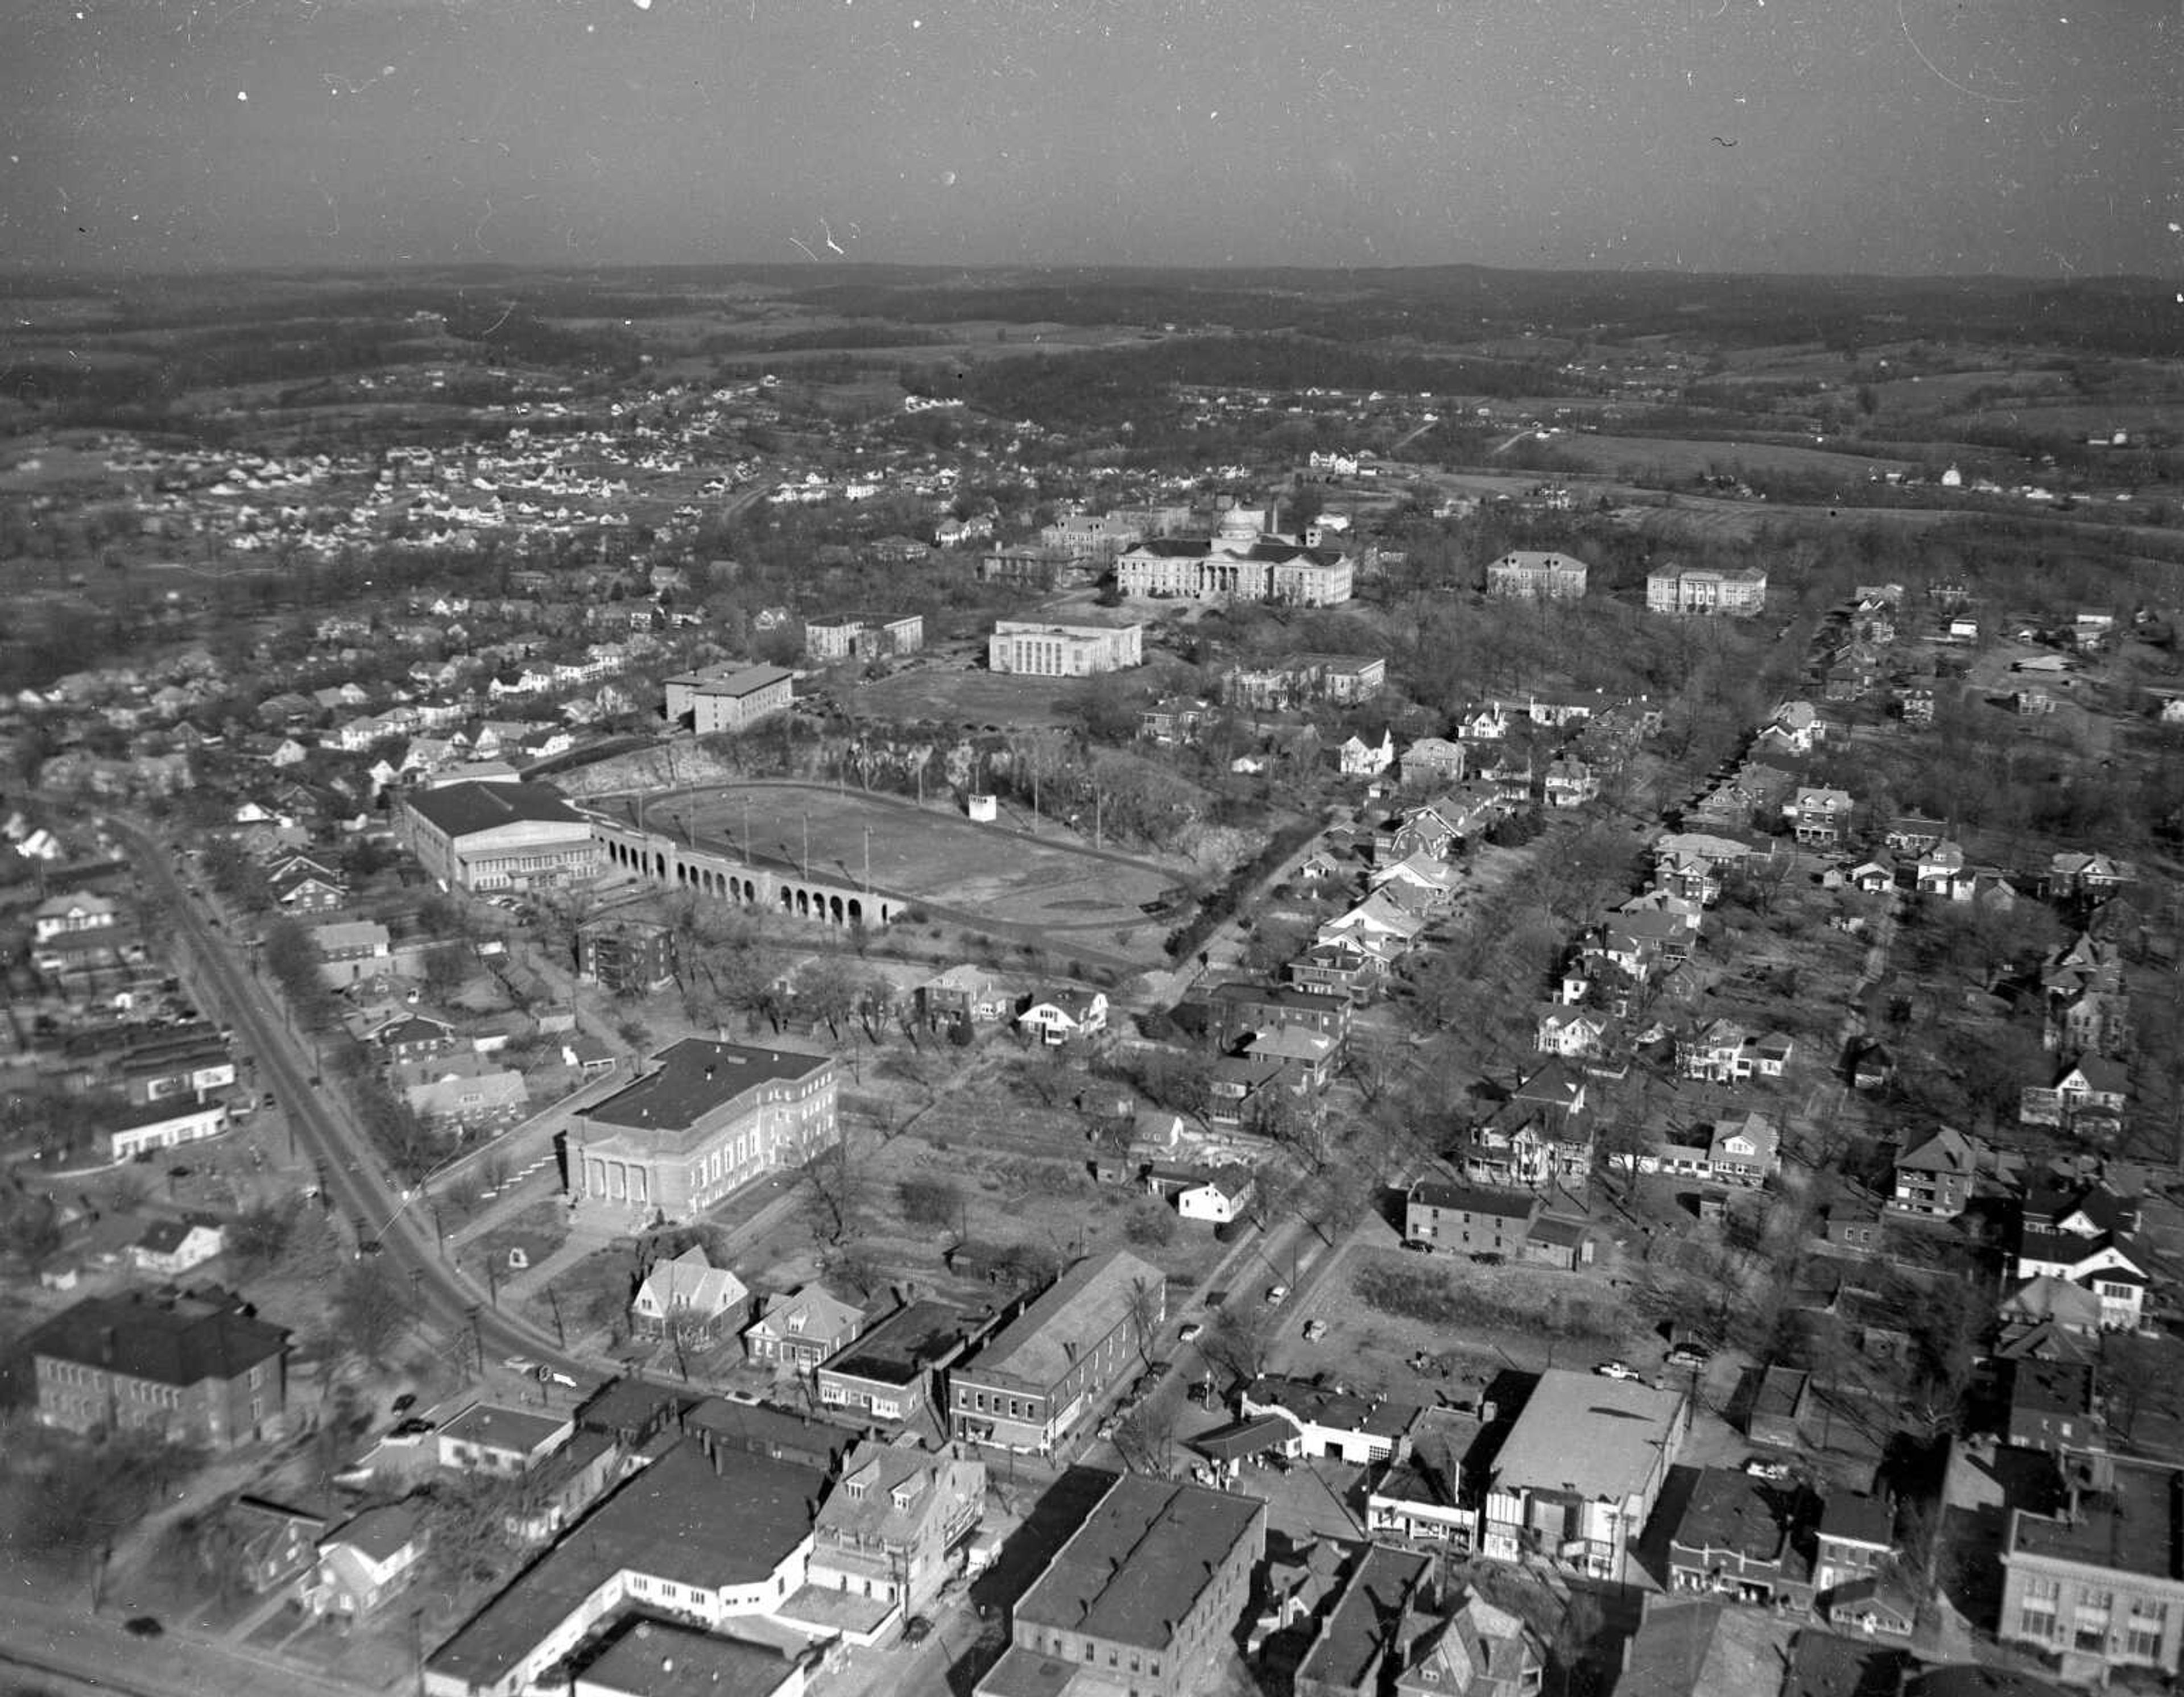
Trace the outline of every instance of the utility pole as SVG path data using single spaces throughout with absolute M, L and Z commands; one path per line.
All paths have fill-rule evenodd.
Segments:
M 863 887 L 868 893 L 872 887 L 870 874 L 870 847 L 871 828 L 867 824 L 863 830 Z
M 808 882 L 810 876 L 809 813 L 807 810 L 802 815 L 802 876 Z

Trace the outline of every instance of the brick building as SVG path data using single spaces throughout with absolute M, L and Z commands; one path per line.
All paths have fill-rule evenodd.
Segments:
M 33 1331 L 20 1347 L 33 1364 L 37 1418 L 44 1424 L 80 1433 L 124 1428 L 161 1433 L 173 1440 L 223 1450 L 276 1432 L 284 1412 L 289 1332 L 245 1313 L 240 1302 L 184 1294 L 162 1299 L 136 1292 L 80 1301 Z

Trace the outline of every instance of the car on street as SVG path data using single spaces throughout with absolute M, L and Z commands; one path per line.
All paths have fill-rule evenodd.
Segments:
M 357 1253 L 359 1257 L 378 1255 L 383 1252 L 383 1244 L 378 1238 L 363 1239 L 358 1244 Z
M 1744 1470 L 1748 1476 L 1773 1483 L 1786 1483 L 1791 1478 L 1791 1469 L 1787 1462 L 1755 1457 L 1747 1461 Z
M 1705 1366 L 1711 1359 L 1710 1352 L 1697 1345 L 1685 1344 L 1671 1350 L 1667 1357 L 1667 1364 L 1672 1367 L 1695 1368 Z
M 1303 1338 L 1307 1341 L 1317 1341 L 1324 1335 L 1328 1328 L 1326 1321 L 1323 1318 L 1314 1317 L 1305 1323 L 1302 1332 Z
M 417 1403 L 417 1395 L 414 1393 L 406 1392 L 395 1396 L 391 1404 L 391 1411 L 397 1416 L 406 1414 Z
M 1178 1341 L 1186 1344 L 1194 1342 L 1202 1335 L 1204 1328 L 1201 1322 L 1189 1321 L 1179 1328 L 1178 1334 Z
M 437 1429 L 432 1421 L 421 1417 L 412 1416 L 402 1420 L 392 1428 L 393 1435 L 398 1438 L 416 1437 L 429 1434 Z
M 136 1616 L 125 1622 L 124 1630 L 133 1637 L 147 1639 L 155 1639 L 163 1635 L 164 1627 L 157 1618 L 150 1616 Z
M 1638 1372 L 1626 1363 L 1618 1360 L 1602 1362 L 1593 1370 L 1596 1375 L 1620 1381 L 1634 1381 L 1640 1377 Z
M 1278 1282 L 1269 1286 L 1265 1294 L 1265 1302 L 1268 1306 L 1278 1306 L 1285 1301 L 1290 1294 L 1290 1288 L 1286 1283 Z
M 911 1616 L 905 1622 L 902 1633 L 902 1642 L 909 1646 L 923 1644 L 931 1635 L 933 1628 L 930 1620 L 922 1615 Z
M 577 1388 L 577 1381 L 569 1375 L 557 1370 L 549 1370 L 545 1376 L 547 1382 L 572 1390 Z
M 529 1358 L 518 1355 L 514 1355 L 504 1359 L 502 1366 L 509 1371 L 520 1373 L 529 1373 L 536 1371 L 539 1364 Z

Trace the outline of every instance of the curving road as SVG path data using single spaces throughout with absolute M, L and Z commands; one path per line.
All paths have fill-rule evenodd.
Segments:
M 442 1255 L 427 1214 L 407 1206 L 410 1196 L 391 1179 L 345 1102 L 311 1082 L 317 1075 L 268 988 L 241 962 L 226 933 L 212 929 L 176 875 L 166 848 L 137 823 L 111 817 L 109 827 L 136 866 L 143 885 L 174 917 L 177 935 L 196 957 L 203 982 L 256 1060 L 261 1086 L 275 1089 L 299 1140 L 318 1165 L 329 1205 L 348 1222 L 358 1242 L 378 1240 L 389 1271 L 411 1286 L 421 1314 L 454 1338 L 467 1334 L 475 1318 L 482 1351 L 489 1361 L 515 1352 L 572 1374 L 599 1371 L 559 1348 L 549 1333 L 491 1306 L 487 1293 Z

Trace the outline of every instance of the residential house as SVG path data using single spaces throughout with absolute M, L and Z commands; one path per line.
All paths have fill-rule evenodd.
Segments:
M 1778 1078 L 1783 1076 L 1794 1049 L 1793 1040 L 1784 1032 L 1756 1034 L 1735 1020 L 1715 1018 L 1676 1040 L 1676 1059 L 1680 1073 L 1685 1077 L 1720 1083 L 1742 1082 L 1756 1077 Z
M 1809 700 L 1789 700 L 1778 704 L 1757 736 L 1761 746 L 1800 755 L 1808 754 L 1825 741 L 1829 726 Z
M 1368 1003 L 1387 985 L 1397 946 L 1384 938 L 1367 938 L 1351 934 L 1314 943 L 1285 967 L 1292 986 L 1312 993 L 1343 996 L 1357 1004 Z
M 1395 765 L 1396 756 L 1390 731 L 1384 731 L 1379 745 L 1368 744 L 1355 733 L 1345 740 L 1337 751 L 1338 769 L 1342 776 L 1374 778 Z
M 1033 995 L 1028 1006 L 1017 1017 L 1017 1029 L 1037 1037 L 1044 1046 L 1058 1047 L 1074 1038 L 1089 1038 L 1099 1036 L 1107 1029 L 1108 1002 L 1104 992 L 1067 987 Z
M 1587 1186 L 1593 1161 L 1594 1141 L 1584 1078 L 1558 1058 L 1534 1072 L 1469 1132 L 1463 1150 L 1464 1173 L 1473 1182 L 1506 1188 L 1526 1187 L 1541 1189 L 1554 1184 L 1581 1196 Z
M 1539 1633 L 1519 1616 L 1471 1592 L 1439 1625 L 1418 1637 L 1395 1681 L 1395 1697 L 1538 1697 L 1543 1689 L 1549 1650 Z
M 2118 1130 L 2128 1098 L 2128 1073 L 2124 1063 L 2089 1054 L 2064 1068 L 2049 1086 L 2025 1088 L 2020 1093 L 2020 1119 L 2023 1124 L 2057 1127 L 2094 1137 L 2112 1136 Z
M 230 1502 L 222 1516 L 231 1539 L 231 1559 L 244 1588 L 256 1596 L 268 1594 L 310 1570 L 318 1560 L 318 1544 L 329 1528 L 323 1516 L 287 1507 L 253 1495 L 242 1494 Z
M 1535 1024 L 1535 1051 L 1574 1060 L 1602 1053 L 1617 1023 L 1609 1016 L 1582 1006 L 1557 1005 L 1543 1011 Z
M 635 1293 L 629 1310 L 632 1333 L 638 1336 L 711 1339 L 724 1332 L 735 1332 L 749 1304 L 749 1291 L 731 1270 L 712 1266 L 703 1245 L 693 1244 L 674 1257 L 655 1260 Z
M 745 1358 L 754 1364 L 777 1364 L 809 1373 L 850 1343 L 863 1327 L 864 1310 L 833 1295 L 815 1283 L 789 1294 L 771 1295 L 764 1299 L 759 1316 L 741 1333 Z
M 1181 1218 L 1220 1225 L 1232 1223 L 1247 1211 L 1256 1183 L 1254 1173 L 1246 1167 L 1233 1166 L 1220 1169 L 1202 1182 L 1182 1190 L 1176 1198 L 1177 1210 Z
M 987 1466 L 977 1458 L 867 1439 L 859 1442 L 843 1460 L 839 1480 L 817 1510 L 807 1583 L 892 1605 L 896 1617 L 905 1620 L 933 1607 L 949 1574 L 950 1553 L 968 1541 L 981 1522 L 987 1483 Z
M 2021 1355 L 2008 1363 L 2003 1377 L 2007 1439 L 2016 1448 L 2049 1451 L 2061 1456 L 2106 1451 L 2109 1440 L 2095 1364 L 2086 1360 Z
M 1407 787 L 1462 782 L 1465 775 L 1468 757 L 1462 743 L 1429 737 L 1417 739 L 1403 748 L 1401 761 L 1401 782 Z
M 2064 897 L 2097 902 L 2105 899 L 2137 879 L 2137 870 L 2130 862 L 2101 853 L 2059 852 L 2053 855 L 2042 881 L 2042 894 L 2051 898 Z
M 225 1226 L 217 1217 L 193 1214 L 177 1219 L 155 1220 L 131 1249 L 131 1258 L 138 1271 L 164 1278 L 174 1278 L 222 1254 L 225 1249 Z
M 1832 847 L 1842 843 L 1847 834 L 1853 804 L 1848 793 L 1836 788 L 1799 787 L 1782 809 L 1795 839 L 1802 845 Z
M 1886 1206 L 1894 1211 L 1933 1219 L 1954 1219 L 1964 1212 L 1970 1201 L 1984 1150 L 1979 1142 L 1946 1125 L 1900 1155 L 1894 1164 L 1894 1186 Z
M 1585 762 L 1568 757 L 1558 757 L 1548 763 L 1543 776 L 1543 798 L 1547 808 L 1567 809 L 1580 806 L 1597 798 L 1602 782 L 1596 768 Z
M 962 1021 L 973 1024 L 994 1022 L 1006 1016 L 1011 993 L 999 978 L 985 970 L 967 963 L 950 967 L 918 986 L 915 993 L 917 1010 L 929 1027 Z
M 366 1509 L 330 1533 L 319 1545 L 317 1566 L 299 1589 L 298 1599 L 310 1615 L 359 1620 L 372 1614 L 416 1580 L 426 1544 L 426 1518 L 421 1507 L 404 1502 Z
M 1406 1197 L 1404 1241 L 1435 1253 L 1518 1260 L 1542 1208 L 1539 1197 L 1530 1190 L 1495 1189 L 1421 1178 L 1412 1183 Z
M 1369 1542 L 1352 1565 L 1347 1578 L 1322 1616 L 1295 1671 L 1292 1683 L 1295 1697 L 1378 1697 L 1401 1667 L 1408 1635 L 1406 1629 L 1432 1597 L 1432 1586 L 1438 1563 L 1435 1555 Z
M 1825 1606 L 1840 1588 L 1873 1579 L 1883 1573 L 1896 1556 L 1895 1515 L 1889 1503 L 1884 1499 L 1839 1493 L 1828 1496 L 1817 1522 L 1813 1583 L 1815 1598 Z

